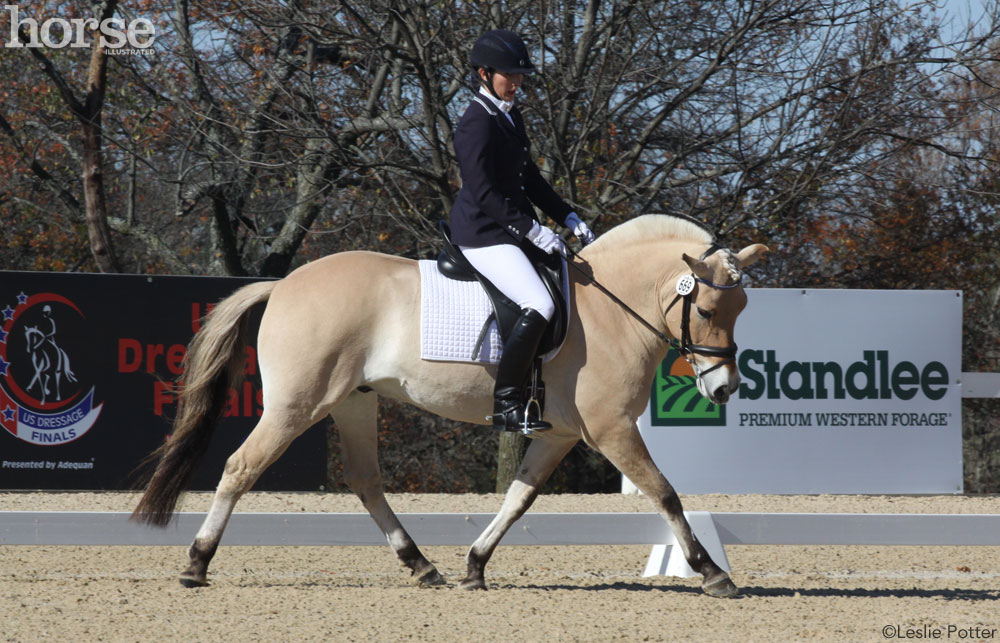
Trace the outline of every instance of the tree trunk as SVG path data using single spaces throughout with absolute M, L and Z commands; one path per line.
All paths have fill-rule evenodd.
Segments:
M 103 180 L 103 173 L 101 153 L 100 115 L 98 113 L 90 123 L 83 124 L 83 187 L 85 199 L 85 217 L 91 251 L 99 270 L 104 273 L 121 272 L 112 243 L 108 222 Z
M 285 221 L 279 233 L 273 241 L 260 271 L 261 277 L 284 277 L 291 267 L 294 258 L 311 227 L 322 209 L 324 199 L 330 187 L 333 177 L 340 169 L 329 150 L 323 151 L 323 139 L 311 138 L 306 145 L 306 151 L 300 161 L 296 179 L 296 205 Z
M 106 90 L 107 56 L 104 48 L 100 43 L 100 38 L 95 36 L 93 44 L 87 84 L 87 92 L 83 106 L 83 113 L 78 115 L 82 128 L 83 140 L 82 167 L 86 222 L 91 252 L 100 271 L 107 273 L 121 271 L 112 243 L 108 220 L 103 175 L 102 140 L 102 112 Z M 100 15 L 102 20 L 114 15 L 116 0 L 108 1 Z
M 500 432 L 497 469 L 496 493 L 505 493 L 515 478 L 526 446 L 526 438 L 521 432 Z

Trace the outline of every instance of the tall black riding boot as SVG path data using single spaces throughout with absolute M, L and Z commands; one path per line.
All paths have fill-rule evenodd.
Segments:
M 492 418 L 494 428 L 510 431 L 519 431 L 526 428 L 537 431 L 550 429 L 552 425 L 525 411 L 524 389 L 534 356 L 548 323 L 542 315 L 533 309 L 525 309 L 515 324 L 511 334 L 504 344 L 498 368 L 494 393 L 494 410 Z

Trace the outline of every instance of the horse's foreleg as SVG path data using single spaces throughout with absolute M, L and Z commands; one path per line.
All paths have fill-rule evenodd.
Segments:
M 392 510 L 385 498 L 378 460 L 377 409 L 377 394 L 354 392 L 334 410 L 333 414 L 340 436 L 343 455 L 345 481 L 356 494 L 385 536 L 388 543 L 403 564 L 408 568 L 421 585 L 441 585 L 446 583 L 434 565 L 426 559 Z
M 577 441 L 577 439 L 559 440 L 551 439 L 535 439 L 529 446 L 515 479 L 508 490 L 499 513 L 472 545 L 467 555 L 467 574 L 460 584 L 463 589 L 486 589 L 484 570 L 496 547 L 505 533 L 526 511 L 537 496 L 540 489 L 555 468 Z
M 726 572 L 715 563 L 694 534 L 684 514 L 680 499 L 672 486 L 657 468 L 648 452 L 635 424 L 613 435 L 609 431 L 596 441 L 597 448 L 650 499 L 670 526 L 691 568 L 703 575 L 702 589 L 711 596 L 724 597 L 735 595 L 738 591 Z
M 207 568 L 214 555 L 237 500 L 249 490 L 263 472 L 285 451 L 289 444 L 309 426 L 309 421 L 287 421 L 291 414 L 283 414 L 266 408 L 259 422 L 241 446 L 228 458 L 210 509 L 189 550 L 190 565 L 180 576 L 180 582 L 187 587 L 198 587 L 207 585 Z

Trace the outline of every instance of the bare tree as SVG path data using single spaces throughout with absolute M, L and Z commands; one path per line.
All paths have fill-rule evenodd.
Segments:
M 87 70 L 82 98 L 73 88 L 70 82 L 52 62 L 40 46 L 26 46 L 27 50 L 40 65 L 45 74 L 57 90 L 65 106 L 79 123 L 82 137 L 82 154 L 80 160 L 84 201 L 83 211 L 88 232 L 90 247 L 97 267 L 103 272 L 121 272 L 120 266 L 111 240 L 104 186 L 102 116 L 107 86 L 107 53 L 99 37 L 92 42 L 89 66 Z M 93 20 L 101 22 L 113 16 L 116 10 L 117 0 L 106 0 L 93 4 Z M 20 43 L 38 43 L 38 32 L 29 33 L 29 22 L 24 21 L 17 27 Z M 33 165 L 36 175 L 44 182 L 52 178 L 41 165 Z M 66 205 L 78 209 L 80 204 L 65 191 L 60 191 Z M 12 137 L 17 134 L 1 113 L 0 118 L 8 135 Z

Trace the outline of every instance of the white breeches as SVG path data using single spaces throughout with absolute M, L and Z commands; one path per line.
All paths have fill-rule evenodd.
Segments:
M 517 246 L 509 244 L 474 248 L 459 246 L 470 263 L 504 294 L 523 309 L 529 308 L 538 312 L 547 320 L 551 319 L 555 311 L 555 306 L 548 291 L 529 260 Z

